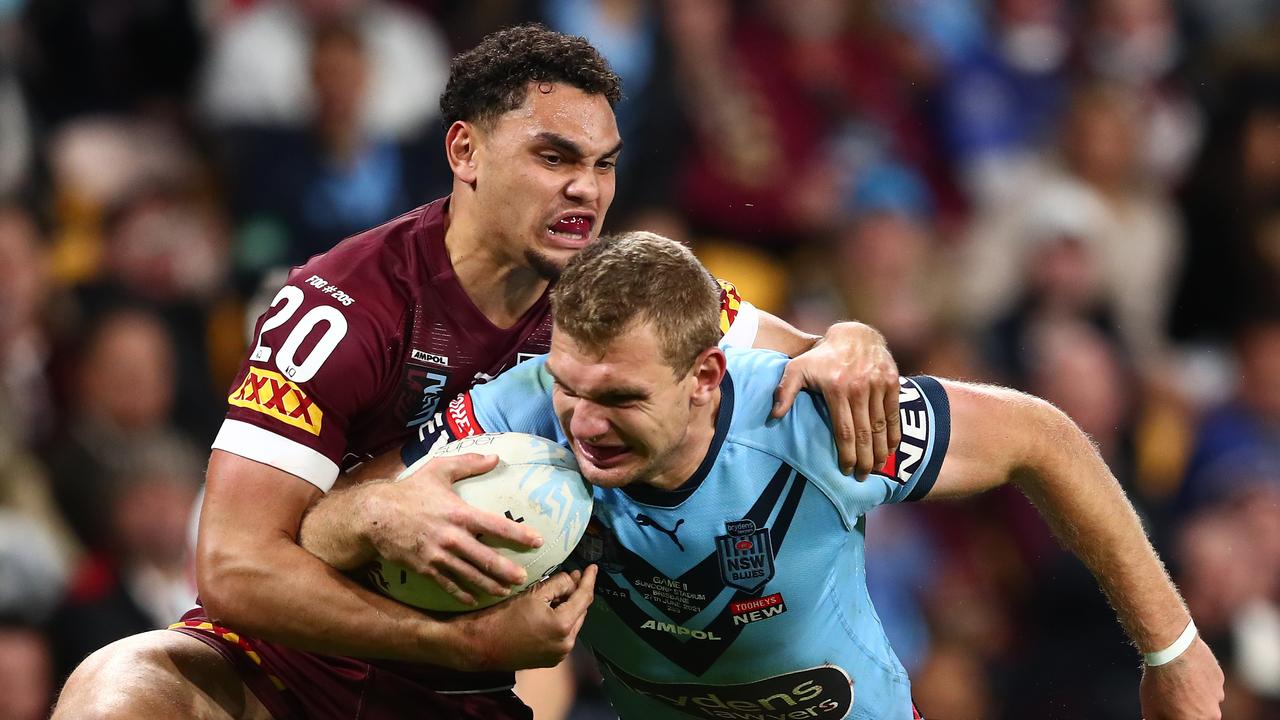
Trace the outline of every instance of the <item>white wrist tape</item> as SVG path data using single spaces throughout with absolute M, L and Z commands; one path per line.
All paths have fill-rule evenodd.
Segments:
M 1178 638 L 1167 648 L 1154 652 L 1143 654 L 1145 664 L 1149 667 L 1157 667 L 1168 663 L 1174 660 L 1184 653 L 1192 644 L 1198 632 L 1193 620 L 1188 622 L 1187 626 Z

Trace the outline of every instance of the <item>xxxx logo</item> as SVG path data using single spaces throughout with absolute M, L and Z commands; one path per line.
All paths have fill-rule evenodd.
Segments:
M 247 408 L 275 418 L 283 422 L 318 436 L 321 429 L 323 414 L 297 385 L 274 372 L 251 366 L 243 382 L 227 399 L 231 405 Z

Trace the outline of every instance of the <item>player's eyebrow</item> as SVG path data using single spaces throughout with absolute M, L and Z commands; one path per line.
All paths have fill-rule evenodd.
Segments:
M 536 140 L 553 148 L 574 159 L 579 159 L 587 156 L 586 152 L 579 144 L 567 137 L 550 131 L 542 131 L 535 136 Z M 624 143 L 620 140 L 615 146 L 600 157 L 607 158 L 620 153 Z
M 649 399 L 649 393 L 641 388 L 626 386 L 610 388 L 598 393 L 582 392 L 575 389 L 559 377 L 548 363 L 545 368 L 554 381 L 570 394 L 579 397 L 584 397 L 602 405 L 612 405 L 635 401 L 640 401 Z

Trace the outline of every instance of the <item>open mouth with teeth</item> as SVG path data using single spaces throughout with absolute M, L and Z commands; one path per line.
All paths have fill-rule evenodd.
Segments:
M 621 465 L 632 453 L 626 445 L 599 445 L 577 440 L 576 442 L 581 453 L 591 464 L 600 469 L 607 469 Z
M 559 245 L 576 249 L 583 247 L 590 241 L 594 220 L 588 215 L 567 215 L 561 217 L 548 227 L 548 235 Z

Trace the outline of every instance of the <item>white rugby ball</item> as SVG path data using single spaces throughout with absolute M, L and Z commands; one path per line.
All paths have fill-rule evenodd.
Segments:
M 544 539 L 541 548 L 524 549 L 485 535 L 481 540 L 526 570 L 527 583 L 513 587 L 513 595 L 553 573 L 571 553 L 583 535 L 592 512 L 592 490 L 580 474 L 572 452 L 550 440 L 529 434 L 509 432 L 484 434 L 461 439 L 434 450 L 402 473 L 398 479 L 404 479 L 433 458 L 472 453 L 498 455 L 498 465 L 489 472 L 453 483 L 452 489 L 466 502 L 478 508 L 530 525 Z M 369 575 L 373 585 L 391 598 L 422 609 L 452 612 L 471 611 L 492 605 L 507 598 L 475 592 L 478 603 L 472 606 L 463 604 L 447 594 L 437 582 L 402 565 L 380 558 L 371 565 Z

